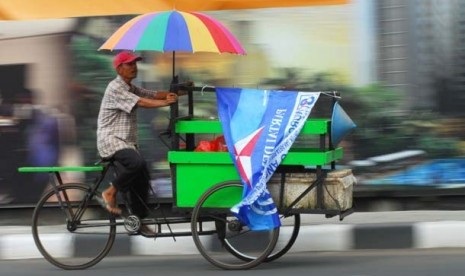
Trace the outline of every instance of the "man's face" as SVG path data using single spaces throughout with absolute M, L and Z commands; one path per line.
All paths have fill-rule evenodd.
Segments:
M 137 74 L 138 70 L 136 61 L 132 61 L 134 62 L 125 63 L 121 64 L 117 69 L 118 74 L 124 79 L 131 80 L 137 77 Z

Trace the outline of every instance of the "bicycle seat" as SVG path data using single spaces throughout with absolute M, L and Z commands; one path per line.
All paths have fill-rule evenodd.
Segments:
M 114 161 L 115 160 L 111 157 L 106 157 L 108 158 L 100 158 L 100 160 L 99 160 L 94 163 L 95 165 L 99 165 L 109 163 L 113 163 Z

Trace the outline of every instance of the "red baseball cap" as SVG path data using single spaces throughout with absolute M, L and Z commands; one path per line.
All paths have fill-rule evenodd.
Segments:
M 113 65 L 115 69 L 120 65 L 124 63 L 129 63 L 134 61 L 138 61 L 142 60 L 142 57 L 136 55 L 130 52 L 126 51 L 125 51 L 117 54 L 114 58 Z

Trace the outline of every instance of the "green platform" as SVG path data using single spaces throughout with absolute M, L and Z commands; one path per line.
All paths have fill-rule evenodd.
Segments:
M 62 172 L 86 172 L 97 171 L 101 171 L 103 170 L 103 166 L 70 166 L 66 167 L 22 167 L 18 168 L 18 172 L 25 173 L 37 173 L 41 172 L 41 173 Z

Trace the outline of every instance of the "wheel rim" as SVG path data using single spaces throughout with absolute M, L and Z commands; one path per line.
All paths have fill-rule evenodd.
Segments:
M 229 270 L 248 269 L 256 266 L 263 262 L 268 255 L 273 249 L 277 241 L 279 234 L 279 228 L 268 231 L 250 231 L 245 225 L 241 225 L 230 211 L 231 203 L 223 202 L 223 200 L 233 193 L 237 199 L 237 194 L 241 195 L 243 187 L 241 183 L 235 182 L 225 182 L 216 185 L 203 194 L 193 211 L 191 224 L 191 228 L 194 241 L 199 251 L 209 262 L 218 267 Z M 234 248 L 245 255 L 253 256 L 253 258 L 244 260 L 231 253 L 225 241 L 231 244 L 234 244 Z
M 68 219 L 64 211 L 59 208 L 54 191 L 51 191 L 42 197 L 34 211 L 33 216 L 32 232 L 34 240 L 39 251 L 49 262 L 63 269 L 82 269 L 87 268 L 96 264 L 107 255 L 113 244 L 116 233 L 115 218 L 103 211 L 97 204 L 95 200 L 91 201 L 79 222 L 75 223 Z M 82 184 L 65 184 L 58 188 L 61 198 L 66 194 L 70 200 L 69 205 L 66 212 L 69 214 L 69 210 L 76 211 L 89 186 Z

